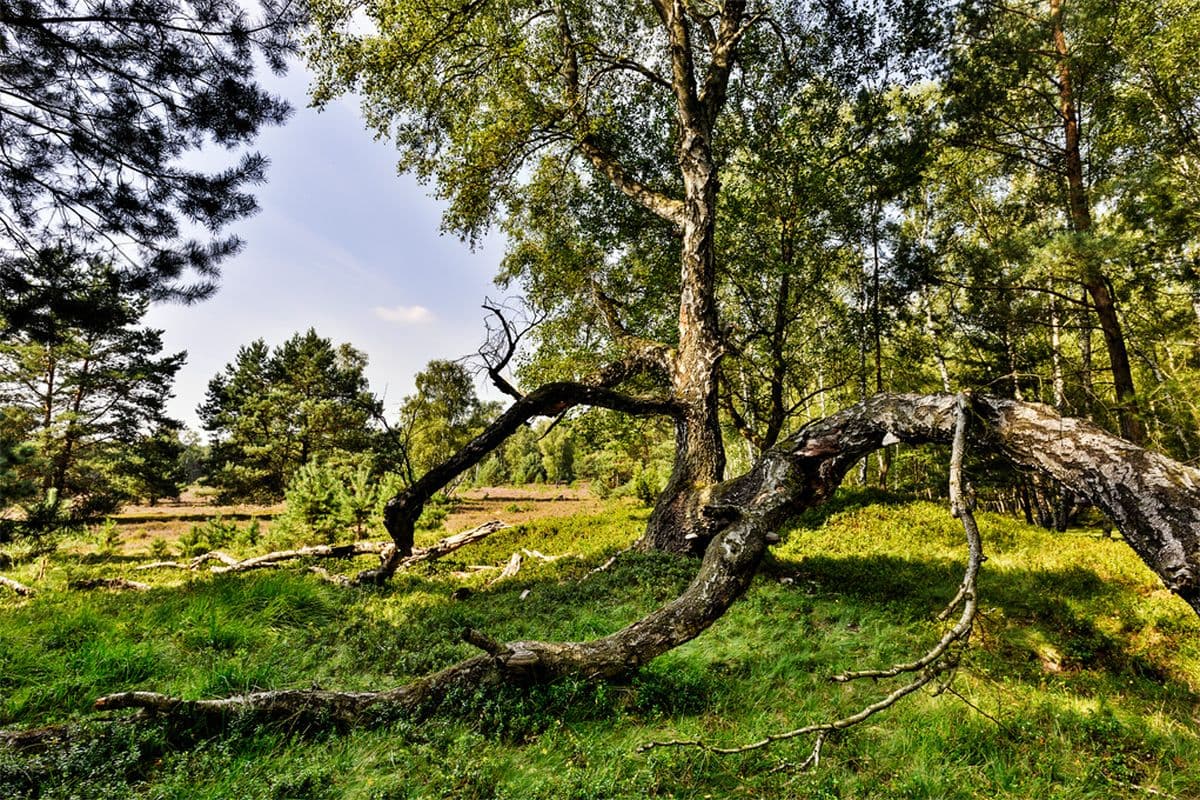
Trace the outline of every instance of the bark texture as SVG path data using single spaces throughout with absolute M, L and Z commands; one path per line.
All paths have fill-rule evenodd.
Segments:
M 696 577 L 678 598 L 613 634 L 587 642 L 494 641 L 476 630 L 463 635 L 485 653 L 404 686 L 381 692 L 269 691 L 213 700 L 185 700 L 148 692 L 128 692 L 99 698 L 97 708 L 137 708 L 217 718 L 232 713 L 301 721 L 351 722 L 380 704 L 419 715 L 433 710 L 449 692 L 496 685 L 547 681 L 570 675 L 604 680 L 623 676 L 661 654 L 694 638 L 720 617 L 749 584 L 769 544 L 779 539 L 774 532 L 796 513 L 827 500 L 852 465 L 887 442 L 950 443 L 956 427 L 956 395 L 880 395 L 809 425 L 765 454 L 748 474 L 714 487 L 701 511 L 714 532 Z M 1170 588 L 1200 613 L 1200 472 L 1147 451 L 1084 422 L 1062 417 L 1048 406 L 978 397 L 970 403 L 974 447 L 998 450 L 1017 463 L 1053 476 L 1110 513 L 1134 549 Z

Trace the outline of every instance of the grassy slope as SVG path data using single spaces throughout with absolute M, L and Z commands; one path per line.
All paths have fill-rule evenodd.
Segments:
M 42 756 L 0 752 L 0 797 L 316 798 L 503 797 L 1097 798 L 1166 796 L 1200 798 L 1200 621 L 1164 590 L 1121 543 L 1079 533 L 1051 535 L 996 516 L 981 516 L 988 554 L 976 643 L 954 684 L 959 696 L 922 694 L 829 743 L 819 770 L 803 774 L 787 767 L 807 754 L 807 742 L 784 743 L 764 752 L 726 758 L 679 750 L 632 754 L 646 739 L 699 737 L 732 745 L 852 709 L 886 690 L 884 686 L 830 684 L 828 675 L 847 668 L 886 664 L 924 650 L 938 633 L 930 621 L 959 580 L 961 531 L 939 504 L 867 504 L 845 495 L 835 509 L 800 520 L 746 597 L 703 637 L 653 663 L 626 687 L 559 684 L 531 692 L 454 699 L 462 715 L 446 714 L 417 726 L 401 719 L 369 730 L 308 735 L 241 729 L 215 737 L 164 725 L 104 726 L 87 709 L 97 693 L 145 687 L 197 697 L 279 686 L 375 687 L 392 685 L 472 653 L 457 635 L 468 624 L 499 638 L 589 638 L 615 629 L 672 596 L 687 582 L 693 566 L 665 557 L 624 555 L 608 573 L 584 576 L 635 536 L 644 515 L 614 504 L 604 516 L 561 518 L 526 524 L 378 590 L 343 590 L 296 571 L 217 577 L 161 573 L 162 585 L 145 594 L 64 592 L 66 578 L 130 569 L 131 563 L 85 564 L 70 554 L 51 561 L 33 601 L 0 596 L 0 727 L 25 727 L 81 719 L 95 734 Z M 488 587 L 485 574 L 465 579 L 450 574 L 468 564 L 501 564 L 520 547 L 575 555 L 547 565 L 529 560 L 516 578 Z M 463 600 L 449 597 L 464 582 L 475 590 Z M 31 565 L 7 574 L 32 581 Z

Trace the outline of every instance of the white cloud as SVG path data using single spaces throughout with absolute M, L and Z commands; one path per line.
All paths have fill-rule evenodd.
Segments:
M 400 305 L 393 307 L 386 307 L 378 306 L 374 308 L 374 312 L 377 317 L 388 322 L 409 325 L 431 322 L 434 318 L 433 313 L 425 307 L 420 305 L 407 306 Z

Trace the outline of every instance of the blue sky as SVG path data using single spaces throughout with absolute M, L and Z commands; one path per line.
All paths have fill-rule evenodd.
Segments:
M 414 375 L 432 358 L 456 358 L 475 351 L 484 336 L 482 300 L 500 295 L 492 282 L 504 246 L 500 238 L 490 238 L 474 251 L 454 236 L 440 233 L 441 206 L 411 176 L 397 175 L 392 144 L 376 140 L 366 131 L 354 99 L 338 101 L 319 113 L 307 106 L 308 73 L 298 64 L 286 76 L 266 82 L 293 103 L 296 112 L 286 125 L 263 132 L 255 148 L 272 159 L 267 183 L 257 191 L 261 212 L 232 229 L 246 240 L 244 252 L 224 265 L 220 288 L 214 298 L 192 306 L 160 305 L 151 309 L 146 324 L 164 329 L 167 352 L 188 351 L 188 359 L 177 379 L 170 413 L 198 431 L 195 407 L 202 401 L 208 380 L 233 359 L 238 347 L 260 337 L 273 345 L 309 327 L 336 343 L 348 342 L 369 355 L 368 377 L 374 392 L 384 396 L 391 411 L 412 388 Z

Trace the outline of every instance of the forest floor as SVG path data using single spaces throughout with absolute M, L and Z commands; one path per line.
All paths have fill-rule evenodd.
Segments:
M 697 738 L 733 746 L 855 710 L 890 691 L 887 682 L 832 683 L 829 676 L 848 669 L 884 666 L 924 652 L 944 627 L 933 618 L 957 588 L 963 560 L 961 529 L 942 504 L 847 492 L 786 530 L 749 591 L 712 629 L 616 686 L 578 681 L 450 698 L 436 717 L 420 722 L 398 718 L 355 731 L 299 730 L 234 723 L 222 731 L 203 731 L 165 718 L 137 723 L 91 711 L 92 700 L 105 693 L 143 688 L 196 698 L 281 687 L 389 688 L 476 653 L 459 636 L 467 625 L 498 639 L 585 639 L 611 632 L 675 596 L 695 572 L 694 561 L 622 551 L 636 538 L 648 513 L 627 500 L 598 500 L 576 490 L 482 490 L 447 521 L 451 531 L 494 517 L 515 525 L 437 562 L 421 564 L 382 588 L 342 588 L 295 567 L 241 574 L 149 569 L 143 509 L 63 546 L 49 557 L 22 560 L 2 573 L 37 590 L 29 599 L 0 588 L 0 729 L 27 729 L 68 722 L 72 738 L 47 750 L 0 749 L 0 798 L 85 798 L 722 798 L 1200 798 L 1200 620 L 1147 571 L 1122 542 L 1084 529 L 1056 535 L 992 513 L 979 515 L 989 559 L 980 580 L 981 610 L 971 647 L 946 692 L 920 693 L 828 742 L 816 770 L 798 770 L 812 742 L 800 739 L 742 755 L 719 756 L 692 749 L 634 750 L 649 740 Z M 238 557 L 263 551 L 270 536 L 253 545 L 244 533 L 254 521 L 228 510 L 229 551 Z M 66 588 L 69 580 L 118 576 L 151 584 L 147 591 L 83 591 Z M 499 567 L 524 549 L 562 557 L 550 562 L 528 556 L 517 575 L 496 582 Z M 366 558 L 323 565 L 347 574 L 372 562 Z M 621 552 L 609 570 L 592 571 Z M 424 543 L 446 531 L 424 531 Z

